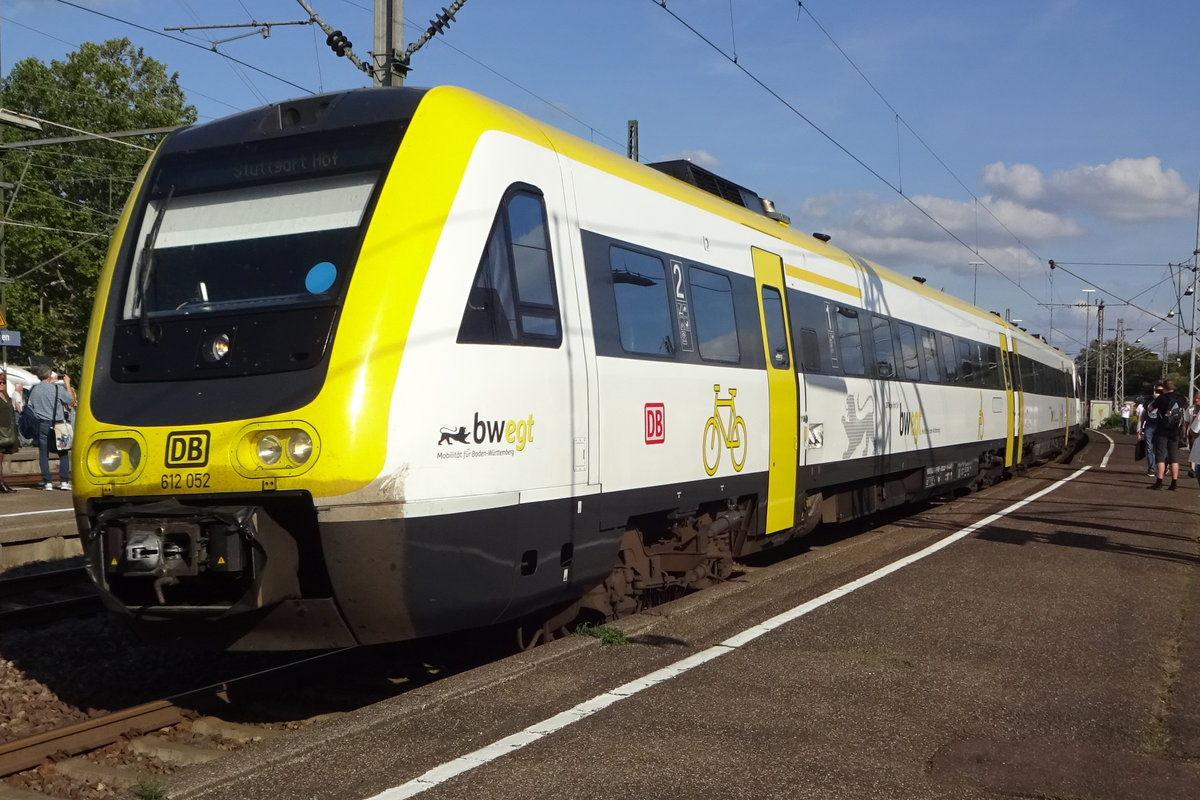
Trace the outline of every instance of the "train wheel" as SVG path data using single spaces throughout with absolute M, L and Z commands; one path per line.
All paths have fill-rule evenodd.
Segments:
M 710 476 L 714 475 L 719 464 L 721 447 L 720 434 L 717 419 L 709 418 L 703 434 L 703 456 L 706 473 Z
M 552 609 L 543 614 L 533 614 L 516 626 L 516 644 L 520 652 L 571 634 L 571 625 L 580 614 L 581 604 L 577 601 L 556 610 Z

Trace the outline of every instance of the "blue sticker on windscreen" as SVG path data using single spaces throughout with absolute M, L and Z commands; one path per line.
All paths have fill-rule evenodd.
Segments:
M 324 292 L 332 286 L 337 276 L 337 269 L 331 262 L 325 261 L 312 266 L 305 279 L 305 287 L 311 294 L 319 294 Z

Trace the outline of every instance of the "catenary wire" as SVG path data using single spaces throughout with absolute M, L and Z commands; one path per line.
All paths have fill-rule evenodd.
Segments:
M 897 185 L 863 160 L 783 97 L 754 73 L 739 63 L 719 46 L 668 7 L 663 0 L 650 0 L 742 72 L 752 81 L 758 85 L 830 143 L 903 199 L 911 206 L 947 235 L 980 258 L 998 274 L 1034 301 L 1039 301 L 1038 297 L 975 251 L 969 244 L 943 224 L 928 211 L 918 204 Z

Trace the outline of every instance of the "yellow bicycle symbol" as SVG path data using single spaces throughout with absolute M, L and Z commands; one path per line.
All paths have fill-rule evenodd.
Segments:
M 743 418 L 736 414 L 734 402 L 737 392 L 736 388 L 729 388 L 729 397 L 725 399 L 720 398 L 720 385 L 716 383 L 713 387 L 714 393 L 714 406 L 713 415 L 706 422 L 703 437 L 703 456 L 706 473 L 710 476 L 714 475 L 719 464 L 722 446 L 729 449 L 732 463 L 735 470 L 740 472 L 745 462 L 747 445 L 746 440 L 746 426 Z M 727 427 L 720 411 L 727 407 L 730 423 Z

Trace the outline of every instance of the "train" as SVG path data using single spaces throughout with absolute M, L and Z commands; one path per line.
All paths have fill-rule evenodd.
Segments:
M 552 637 L 577 618 L 612 619 L 729 578 L 738 560 L 830 524 L 989 484 L 1069 449 L 1081 430 L 1073 359 L 1004 319 L 834 246 L 826 235 L 802 233 L 759 194 L 686 160 L 642 165 L 460 87 L 362 89 L 308 96 L 177 130 L 166 136 L 138 178 L 112 238 L 91 318 L 73 454 L 74 508 L 91 578 L 108 608 L 148 635 L 188 636 L 234 650 L 321 649 L 400 642 L 510 625 L 524 647 Z

